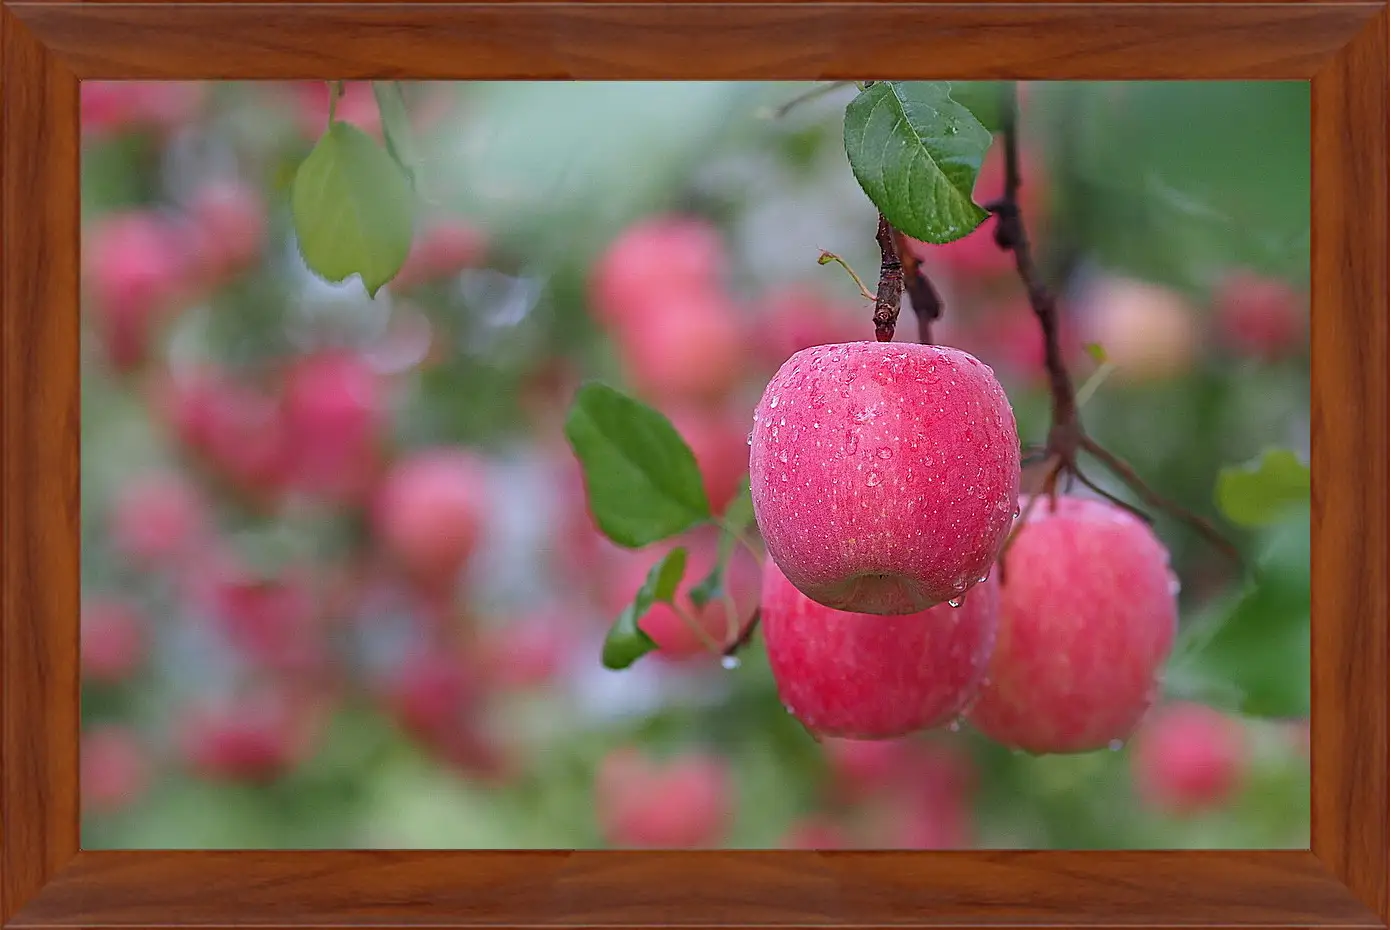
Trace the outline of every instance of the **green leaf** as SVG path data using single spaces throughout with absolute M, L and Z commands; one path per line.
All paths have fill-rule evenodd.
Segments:
M 638 548 L 679 534 L 711 518 L 711 511 L 694 455 L 668 419 L 655 410 L 603 384 L 592 381 L 579 388 L 565 423 L 565 434 L 581 464 L 590 508 L 598 526 L 610 540 L 629 548 Z
M 643 584 L 608 632 L 603 645 L 602 658 L 604 666 L 612 670 L 619 670 L 629 667 L 642 656 L 656 649 L 657 645 L 637 624 L 654 603 L 672 603 L 677 589 L 684 574 L 687 561 L 687 550 L 681 546 L 670 551 L 649 572 Z
M 1267 531 L 1254 576 L 1244 591 L 1220 605 L 1200 625 L 1196 636 L 1186 631 L 1184 648 L 1177 651 L 1166 681 L 1171 693 L 1251 716 L 1283 718 L 1307 716 L 1310 703 L 1310 555 L 1308 510 L 1288 517 Z
M 723 582 L 727 563 L 723 561 L 718 561 L 705 578 L 691 588 L 687 594 L 694 607 L 698 609 L 723 596 L 724 591 Z
M 892 225 L 910 237 L 938 245 L 962 238 L 978 227 L 989 214 L 972 200 L 973 185 L 993 136 L 968 109 L 952 99 L 947 82 L 878 82 L 859 94 L 846 108 L 844 131 L 845 147 L 853 173 L 868 196 Z
M 1270 449 L 1257 459 L 1242 465 L 1225 468 L 1220 472 L 1216 487 L 1216 502 L 1228 519 L 1242 526 L 1262 526 L 1279 519 L 1292 508 L 1310 502 L 1310 470 L 1291 450 Z
M 1085 346 L 1088 355 L 1099 365 L 1104 365 L 1107 361 L 1108 357 L 1103 347 L 1098 343 L 1090 343 Z
M 1003 81 L 966 81 L 964 82 L 949 82 L 949 89 L 951 97 L 969 110 L 984 127 L 993 134 L 1002 130 Z
M 419 161 L 400 83 L 395 81 L 373 81 L 372 87 L 379 111 L 387 150 L 405 175 L 412 188 L 417 188 Z
M 292 214 L 300 251 L 308 267 L 329 282 L 341 282 L 357 273 L 371 297 L 398 272 L 410 251 L 415 205 L 410 183 L 391 156 L 366 134 L 350 124 L 334 122 L 297 170 L 291 193 Z

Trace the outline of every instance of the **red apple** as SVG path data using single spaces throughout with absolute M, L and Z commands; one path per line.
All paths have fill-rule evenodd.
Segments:
M 81 619 L 80 644 L 82 675 L 86 680 L 114 684 L 123 683 L 137 672 L 146 655 L 146 634 L 142 618 L 133 606 L 121 601 L 103 598 L 90 600 L 83 604 Z
M 724 296 L 708 291 L 673 291 L 656 300 L 649 311 L 629 319 L 617 334 L 618 348 L 629 377 L 642 393 L 658 400 L 709 402 L 727 397 L 745 371 L 747 340 L 739 310 Z
M 724 248 L 718 230 L 702 219 L 671 216 L 658 216 L 633 224 L 613 241 L 594 269 L 591 291 L 591 305 L 597 319 L 609 326 L 624 326 L 635 318 L 645 315 L 672 294 L 717 292 L 725 262 Z
M 661 762 L 646 758 L 635 749 L 620 749 L 603 759 L 596 780 L 596 809 L 606 840 L 611 846 L 682 849 L 711 847 L 723 837 L 732 815 L 734 787 L 725 762 L 715 757 L 694 752 Z
M 307 580 L 290 573 L 279 578 L 262 579 L 233 570 L 217 580 L 211 593 L 215 617 L 220 629 L 234 647 L 247 657 L 265 667 L 283 672 L 304 675 L 319 669 L 328 657 L 319 622 L 318 604 Z
M 106 215 L 84 229 L 82 256 L 90 310 L 95 328 L 110 361 L 118 370 L 129 371 L 144 361 L 155 328 L 173 311 L 186 285 L 187 263 L 182 241 L 172 222 L 152 211 L 133 211 Z
M 1012 408 L 990 369 L 968 354 L 944 347 L 913 344 L 859 342 L 808 349 L 791 356 L 769 383 L 756 410 L 750 458 L 752 496 L 757 522 L 770 554 L 788 580 L 811 599 L 834 609 L 876 614 L 911 614 L 959 597 L 986 576 L 1012 524 L 1020 480 L 1019 442 Z
M 234 381 L 216 370 L 203 370 L 168 382 L 156 402 L 179 441 L 209 468 L 239 491 L 260 498 L 272 496 L 284 489 L 289 473 L 289 439 L 278 402 L 254 386 Z
M 266 237 L 266 206 L 260 192 L 244 182 L 234 179 L 220 179 L 205 184 L 194 193 L 188 210 L 197 246 L 195 257 L 209 283 L 217 283 L 254 265 L 260 258 Z
M 122 810 L 137 800 L 147 789 L 150 776 L 146 753 L 137 736 L 126 727 L 108 724 L 83 732 L 80 744 L 80 787 L 83 813 L 106 815 Z
M 389 708 L 397 721 L 407 732 L 419 739 L 430 742 L 461 730 L 471 718 L 479 693 L 479 681 L 462 657 L 451 650 L 418 652 L 411 655 L 397 668 L 386 685 L 385 694 Z
M 273 781 L 284 774 L 300 761 L 311 747 L 317 718 L 294 704 L 278 692 L 263 692 L 236 699 L 203 701 L 189 708 L 181 718 L 178 734 L 184 760 L 192 771 L 204 778 L 261 783 Z
M 1176 580 L 1170 569 L 1168 551 L 1141 520 L 1111 503 L 1093 499 L 1058 497 L 1055 510 L 1047 498 L 1038 499 L 1028 514 L 1004 558 L 999 635 L 985 685 L 968 718 L 981 733 L 1004 745 L 1034 753 L 1086 752 L 1118 744 L 1130 735 L 1156 696 L 1158 675 L 1172 648 L 1177 626 Z
M 1253 356 L 1266 361 L 1274 361 L 1297 350 L 1305 340 L 1306 315 L 1305 302 L 1297 292 L 1285 282 L 1244 271 L 1238 271 L 1223 277 L 1213 298 L 1220 335 L 1229 347 L 1240 354 Z
M 178 474 L 160 472 L 147 474 L 128 481 L 117 490 L 112 504 L 111 531 L 115 546 L 124 556 L 136 565 L 166 569 L 181 563 L 197 551 L 208 529 L 204 500 L 196 489 Z
M 1198 704 L 1180 703 L 1157 708 L 1138 730 L 1132 744 L 1131 771 L 1139 796 L 1147 806 L 1166 813 L 1186 815 L 1223 806 L 1234 797 L 1247 771 L 1249 750 L 1243 728 L 1239 721 L 1220 712 Z
M 384 546 L 413 574 L 425 581 L 446 582 L 453 579 L 472 555 L 478 543 L 488 503 L 488 476 L 484 464 L 465 448 L 436 448 L 415 453 L 394 466 L 379 491 L 374 512 L 377 532 Z
M 769 661 L 782 704 L 808 729 L 820 735 L 866 739 L 888 739 L 946 724 L 962 713 L 980 688 L 996 633 L 999 589 L 991 577 L 964 595 L 959 608 L 946 603 L 916 614 L 886 616 L 839 611 L 814 602 L 797 590 L 770 559 L 765 561 L 760 617 Z
M 361 356 L 347 352 L 323 352 L 298 359 L 286 375 L 282 399 L 290 465 L 298 489 L 328 499 L 352 500 L 365 492 L 375 470 L 379 439 L 386 425 L 387 412 L 380 378 Z

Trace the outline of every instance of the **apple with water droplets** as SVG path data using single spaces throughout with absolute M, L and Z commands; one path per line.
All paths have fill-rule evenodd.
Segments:
M 992 577 L 966 594 L 958 608 L 945 603 L 916 614 L 889 616 L 839 611 L 814 602 L 796 589 L 771 560 L 765 560 L 760 614 L 766 651 L 779 696 L 786 708 L 811 732 L 827 736 L 881 741 L 946 724 L 960 715 L 977 694 L 988 665 L 996 633 L 999 589 Z
M 1044 496 L 1024 508 L 1023 522 L 1002 560 L 999 632 L 986 683 L 967 718 L 984 735 L 1004 745 L 1037 754 L 1086 752 L 1119 745 L 1131 734 L 1151 704 L 1158 689 L 1158 674 L 1171 651 L 1177 627 L 1177 579 L 1170 569 L 1168 551 L 1145 523 L 1124 509 L 1105 501 L 1060 495 L 1055 502 Z
M 958 350 L 930 345 L 857 342 L 814 347 L 791 355 L 769 383 L 757 407 L 750 441 L 750 482 L 757 523 L 769 553 L 788 580 L 807 597 L 829 608 L 868 614 L 913 614 L 960 597 L 986 576 L 1014 520 L 1020 479 L 1019 443 L 1013 410 L 993 372 L 976 358 Z

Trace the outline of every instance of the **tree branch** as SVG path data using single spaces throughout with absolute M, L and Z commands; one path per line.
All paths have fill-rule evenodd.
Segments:
M 1001 199 L 986 206 L 996 219 L 994 237 L 998 247 L 1012 253 L 1017 273 L 1027 293 L 1030 306 L 1042 329 L 1045 346 L 1045 364 L 1052 403 L 1052 420 L 1044 451 L 1054 462 L 1044 477 L 1044 489 L 1054 498 L 1059 478 L 1070 484 L 1074 479 L 1124 509 L 1151 523 L 1150 516 L 1099 488 L 1082 473 L 1077 462 L 1083 449 L 1116 475 L 1149 506 L 1168 512 L 1199 532 L 1208 541 L 1239 565 L 1243 562 L 1238 550 L 1203 518 L 1166 499 L 1151 489 L 1130 466 L 1086 435 L 1080 422 L 1078 399 L 1062 353 L 1057 302 L 1040 274 L 1033 256 L 1021 210 L 1019 193 L 1022 186 L 1018 136 L 1018 102 L 1015 82 L 1004 82 L 1004 99 L 1001 111 L 1001 131 L 1005 160 L 1005 192 Z M 1002 549 L 1002 556 L 1018 530 L 1017 525 Z
M 876 340 L 880 342 L 888 342 L 893 340 L 901 306 L 904 283 L 903 278 L 903 268 L 894 241 L 892 228 L 880 212 L 876 236 L 881 252 L 881 269 L 873 316 Z

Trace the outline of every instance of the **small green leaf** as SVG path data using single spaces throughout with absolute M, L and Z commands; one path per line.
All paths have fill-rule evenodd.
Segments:
M 384 139 L 387 150 L 405 175 L 412 188 L 416 188 L 418 183 L 419 161 L 400 83 L 395 81 L 373 81 L 372 86 L 381 119 Z
M 972 200 L 972 192 L 983 159 L 993 136 L 968 109 L 952 99 L 947 82 L 877 82 L 857 96 L 846 108 L 844 131 L 845 148 L 853 172 L 864 191 L 892 225 L 910 237 L 937 245 L 960 239 L 978 227 L 989 214 Z
M 1097 343 L 1090 343 L 1086 345 L 1086 350 L 1089 355 L 1098 365 L 1104 365 L 1107 361 L 1108 357 L 1103 347 Z
M 1292 508 L 1310 501 L 1310 470 L 1291 450 L 1273 449 L 1267 451 L 1258 459 L 1243 465 L 1224 468 L 1219 475 L 1216 490 L 1216 501 L 1223 513 L 1234 523 L 1245 526 L 1261 526 L 1279 519 Z
M 723 596 L 724 591 L 723 586 L 726 565 L 722 562 L 717 562 L 707 576 L 689 590 L 688 596 L 693 606 L 699 609 L 704 607 L 709 603 Z
M 642 656 L 656 649 L 657 645 L 637 624 L 655 602 L 671 603 L 685 571 L 688 553 L 684 547 L 677 547 L 666 554 L 649 572 L 643 584 L 608 632 L 603 645 L 602 658 L 604 666 L 612 670 L 619 670 L 629 667 Z
M 1254 575 L 1246 589 L 1233 598 L 1214 606 L 1213 612 L 1185 634 L 1185 643 L 1177 650 L 1165 684 L 1172 695 L 1206 702 L 1248 716 L 1282 718 L 1308 715 L 1310 702 L 1310 557 L 1308 511 L 1291 514 L 1266 532 Z
M 415 205 L 410 184 L 392 157 L 361 130 L 342 122 L 333 123 L 297 170 L 291 193 L 292 214 L 300 251 L 308 267 L 329 282 L 341 282 L 357 273 L 371 297 L 398 272 L 410 251 Z
M 581 386 L 573 402 L 565 426 L 565 434 L 581 464 L 590 508 L 598 526 L 610 540 L 629 548 L 638 548 L 679 534 L 711 518 L 711 510 L 693 453 L 667 418 L 651 408 L 601 383 L 591 382 Z

